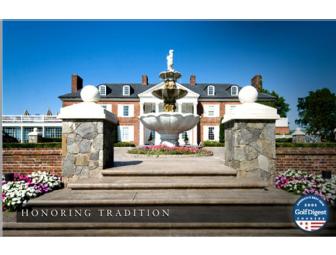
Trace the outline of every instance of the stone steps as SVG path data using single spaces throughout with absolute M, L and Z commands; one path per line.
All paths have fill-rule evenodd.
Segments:
M 77 221 L 73 219 L 68 222 L 57 222 L 39 218 L 38 221 L 19 223 L 6 221 L 4 225 L 4 236 L 11 236 L 307 236 L 308 234 L 298 229 L 291 219 L 292 205 L 299 197 L 283 191 L 271 188 L 268 190 L 260 189 L 197 189 L 128 189 L 115 191 L 97 190 L 76 190 L 68 189 L 58 190 L 29 201 L 26 209 L 77 208 L 94 210 L 101 209 L 119 209 L 126 208 L 130 209 L 149 208 L 170 208 L 172 218 L 157 220 L 145 217 L 132 220 L 122 217 L 112 217 L 101 219 Z M 328 228 L 313 235 L 336 235 L 335 224 L 329 224 Z M 329 222 L 335 222 L 335 213 Z
M 68 188 L 75 190 L 76 189 L 87 189 L 91 190 L 102 189 L 175 189 L 207 189 L 211 188 L 224 189 L 232 189 L 236 188 L 241 189 L 261 189 L 267 187 L 268 183 L 256 179 L 244 178 L 239 179 L 235 177 L 225 176 L 110 176 L 112 177 L 107 177 L 92 179 L 84 179 L 68 184 Z
M 106 176 L 235 176 L 237 175 L 237 171 L 232 169 L 225 170 L 211 169 L 178 169 L 174 168 L 161 170 L 153 169 L 140 169 L 142 170 L 134 169 L 122 169 L 114 168 L 116 169 L 111 168 L 113 169 L 103 170 L 101 175 Z
M 294 228 L 283 229 L 265 228 L 266 229 L 256 228 L 246 228 L 230 228 L 226 229 L 220 228 L 185 228 L 177 229 L 173 228 L 159 229 L 131 228 L 132 229 L 124 228 L 102 229 L 101 228 L 93 229 L 54 229 L 50 230 L 46 229 L 42 230 L 38 229 L 21 230 L 15 229 L 6 229 L 4 232 L 4 236 L 14 236 L 43 237 L 47 236 L 54 237 L 75 237 L 73 236 L 82 237 L 91 237 L 104 236 L 109 237 L 114 236 L 119 237 L 123 236 L 128 237 L 133 237 L 137 236 L 144 237 L 153 236 L 160 237 L 165 236 L 170 237 L 177 236 L 175 237 L 198 236 L 212 236 L 216 237 L 221 236 L 242 236 L 246 237 L 249 236 L 253 237 L 258 236 L 262 236 L 266 237 L 273 236 L 282 236 L 286 237 L 291 236 L 312 236 Z M 335 236 L 334 230 L 329 230 L 313 234 L 313 236 Z

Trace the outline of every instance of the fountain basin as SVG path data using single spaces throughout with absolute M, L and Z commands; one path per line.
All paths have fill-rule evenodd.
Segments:
M 185 131 L 192 129 L 199 122 L 200 116 L 190 113 L 166 112 L 159 113 L 150 113 L 140 116 L 140 120 L 146 128 L 157 131 L 160 135 L 161 139 L 161 144 L 163 144 L 171 147 L 180 145 L 178 143 L 179 134 Z

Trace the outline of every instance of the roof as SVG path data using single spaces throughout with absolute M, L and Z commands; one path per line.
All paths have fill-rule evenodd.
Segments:
M 192 87 L 189 83 L 181 83 L 181 85 L 200 95 L 199 99 L 234 99 L 238 100 L 238 96 L 231 96 L 231 92 L 230 90 L 231 86 L 238 86 L 240 90 L 242 87 L 236 84 L 222 83 L 199 83 Z M 156 86 L 158 84 L 150 84 L 146 86 L 138 83 L 133 84 L 123 83 L 104 83 L 97 85 L 97 87 L 101 85 L 106 85 L 106 96 L 101 96 L 102 99 L 106 98 L 109 99 L 113 98 L 120 99 L 138 99 L 138 95 L 152 87 Z M 74 93 L 69 93 L 62 95 L 58 98 L 62 99 L 60 100 L 78 99 L 80 98 L 80 91 Z M 258 98 L 260 100 L 271 100 L 275 98 L 270 95 L 263 93 L 259 93 Z M 124 85 L 130 85 L 131 89 L 130 96 L 123 96 L 122 90 Z M 207 93 L 207 87 L 211 85 L 215 86 L 215 95 L 210 97 Z

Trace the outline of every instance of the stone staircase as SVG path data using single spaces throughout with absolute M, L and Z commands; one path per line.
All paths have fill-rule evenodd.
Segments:
M 46 219 L 39 222 L 5 222 L 4 227 L 4 235 L 9 236 L 175 236 L 268 236 L 307 235 L 307 233 L 300 231 L 291 220 L 292 205 L 298 197 L 283 191 L 268 187 L 267 183 L 254 179 L 243 179 L 237 178 L 236 171 L 224 166 L 222 159 L 210 158 L 180 158 L 175 160 L 171 158 L 161 159 L 125 160 L 116 163 L 116 167 L 103 170 L 101 177 L 82 179 L 68 184 L 67 188 L 46 194 L 29 202 L 27 208 L 31 209 L 70 208 L 91 208 L 105 210 L 120 208 L 130 210 L 150 210 L 163 209 L 170 210 L 171 217 L 156 219 L 150 217 L 133 219 L 112 217 L 86 222 L 73 220 L 72 222 L 57 222 Z M 335 235 L 336 229 L 334 224 L 329 224 L 328 228 L 318 233 L 318 235 Z

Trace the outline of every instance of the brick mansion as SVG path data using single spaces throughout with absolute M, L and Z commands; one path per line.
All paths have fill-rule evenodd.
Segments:
M 107 110 L 111 111 L 117 117 L 118 123 L 118 141 L 132 142 L 138 145 L 160 144 L 160 139 L 159 134 L 153 130 L 149 130 L 143 126 L 139 119 L 142 114 L 163 112 L 163 101 L 153 96 L 151 92 L 164 86 L 164 82 L 153 84 L 149 83 L 147 75 L 142 75 L 141 79 L 141 83 L 104 83 L 97 85 L 100 96 L 99 104 Z M 182 113 L 193 113 L 201 116 L 199 123 L 192 129 L 180 134 L 179 143 L 182 145 L 197 145 L 208 140 L 219 141 L 220 125 L 222 118 L 229 109 L 240 103 L 238 98 L 238 94 L 241 87 L 237 84 L 219 83 L 208 83 L 196 82 L 196 75 L 190 75 L 190 83 L 176 83 L 177 87 L 185 90 L 188 92 L 185 97 L 177 100 L 176 111 Z M 73 74 L 71 78 L 71 92 L 58 97 L 62 100 L 62 107 L 81 102 L 80 92 L 83 87 L 83 80 L 78 74 Z M 288 123 L 282 119 L 279 123 L 283 123 L 281 126 L 277 125 L 277 133 L 285 134 L 289 134 Z M 251 81 L 251 85 L 255 86 L 259 92 L 261 91 L 262 83 L 260 75 L 255 75 Z M 264 93 L 259 93 L 258 97 L 258 101 L 271 101 L 275 99 L 271 96 Z

